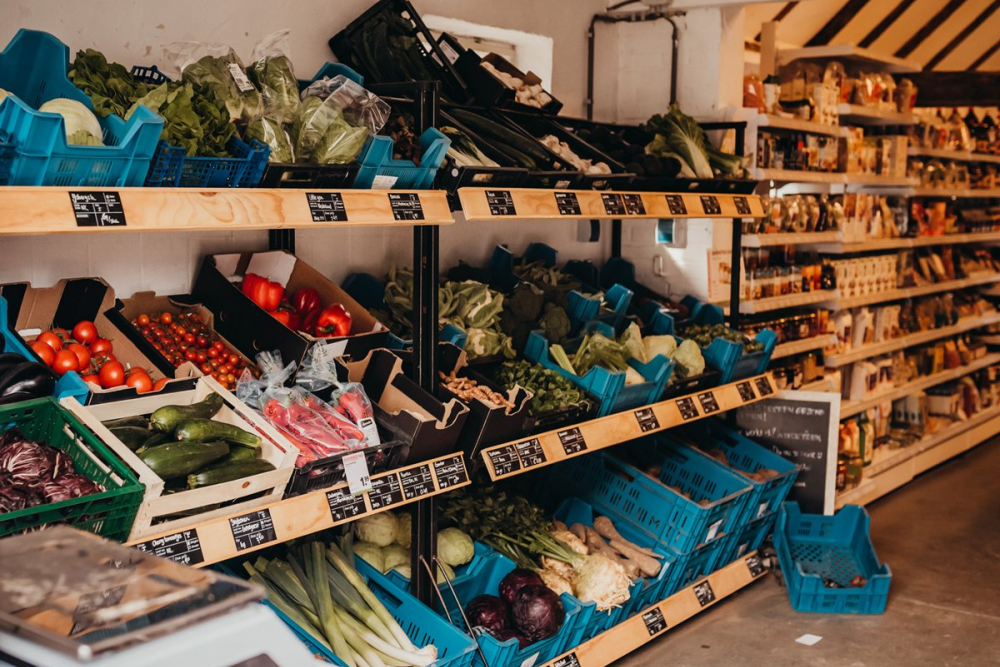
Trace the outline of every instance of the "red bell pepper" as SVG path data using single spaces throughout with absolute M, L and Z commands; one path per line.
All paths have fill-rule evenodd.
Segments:
M 316 324 L 322 311 L 321 307 L 305 313 L 301 313 L 300 331 L 310 334 L 314 333 L 316 328 Z
M 292 305 L 297 312 L 304 317 L 306 314 L 315 310 L 318 311 L 322 309 L 322 301 L 317 290 L 310 288 L 302 288 L 295 293 L 292 300 Z
M 316 324 L 316 336 L 321 338 L 339 336 L 346 336 L 350 334 L 351 324 L 351 316 L 341 304 L 335 303 L 327 306 L 320 314 Z
M 242 283 L 241 290 L 246 297 L 252 298 L 253 291 L 256 284 L 263 279 L 259 276 L 252 273 L 247 273 Z
M 278 282 L 269 280 L 256 275 L 256 279 L 252 284 L 248 295 L 252 301 L 266 311 L 271 312 L 277 310 L 284 295 L 284 287 Z
M 270 313 L 274 318 L 292 330 L 298 330 L 301 323 L 299 314 L 286 309 L 280 309 Z

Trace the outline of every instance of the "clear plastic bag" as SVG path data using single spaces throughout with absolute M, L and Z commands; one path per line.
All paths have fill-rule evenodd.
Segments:
M 342 382 L 338 379 L 335 359 L 325 353 L 324 345 L 316 345 L 310 349 L 296 378 L 296 385 L 314 394 L 331 390 L 330 401 L 331 407 L 336 413 L 349 419 L 351 423 L 363 432 L 368 446 L 374 446 L 381 443 L 374 417 L 373 407 L 361 383 Z
M 231 47 L 193 42 L 175 42 L 164 47 L 164 58 L 178 69 L 184 82 L 205 86 L 211 95 L 225 104 L 232 119 L 250 122 L 263 116 L 264 108 L 261 94 L 247 75 L 242 61 Z
M 295 76 L 290 56 L 289 39 L 289 29 L 283 29 L 266 36 L 259 41 L 251 53 L 251 63 L 247 73 L 261 92 L 265 117 L 272 120 L 279 125 L 288 124 L 294 121 L 300 104 L 298 82 Z
M 302 93 L 302 100 L 290 133 L 294 152 L 302 162 L 325 164 L 345 164 L 354 160 L 362 149 L 368 137 L 377 133 L 385 124 L 389 115 L 389 106 L 378 97 L 344 76 L 339 75 L 331 79 L 325 78 L 312 83 Z
M 249 123 L 244 133 L 244 139 L 248 140 L 255 139 L 263 143 L 271 148 L 271 153 L 269 157 L 269 162 L 276 163 L 294 163 L 294 153 L 290 138 L 284 128 L 278 123 L 269 118 L 265 117 Z

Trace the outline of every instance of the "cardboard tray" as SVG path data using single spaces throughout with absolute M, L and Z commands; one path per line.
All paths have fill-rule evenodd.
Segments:
M 467 82 L 480 103 L 489 106 L 499 106 L 539 114 L 544 113 L 557 114 L 564 105 L 546 89 L 542 88 L 552 99 L 548 104 L 540 108 L 524 104 L 516 101 L 515 91 L 482 66 L 482 62 L 488 62 L 498 70 L 520 79 L 528 85 L 541 85 L 541 79 L 531 71 L 524 73 L 503 57 L 492 52 L 481 57 L 471 49 L 462 49 L 454 65 Z M 454 39 L 447 41 L 454 50 Z

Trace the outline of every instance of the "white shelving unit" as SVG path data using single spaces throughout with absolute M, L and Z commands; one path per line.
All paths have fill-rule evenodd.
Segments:
M 833 309 L 845 309 L 877 303 L 882 303 L 899 300 L 992 283 L 1000 281 L 1000 274 L 988 273 L 967 278 L 936 283 L 914 287 L 883 291 L 849 297 L 836 297 L 822 304 Z
M 842 234 L 838 231 L 821 232 L 778 233 L 766 234 L 756 234 L 742 235 L 742 248 L 754 248 L 791 245 L 811 245 L 835 243 L 840 240 Z M 1000 232 L 997 237 L 1000 239 Z
M 838 111 L 841 121 L 847 124 L 879 126 L 892 125 L 914 125 L 919 122 L 919 118 L 916 114 L 900 112 L 853 104 L 839 104 Z
M 870 69 L 892 73 L 912 73 L 921 71 L 923 65 L 916 61 L 884 55 L 865 48 L 849 44 L 841 44 L 778 50 L 777 54 L 780 64 L 787 64 L 797 60 L 824 61 L 834 60 L 855 64 Z
M 879 250 L 902 249 L 943 245 L 1000 242 L 1000 231 L 990 232 L 955 234 L 950 234 L 938 236 L 926 236 L 911 238 L 898 238 L 870 239 L 865 241 L 844 243 L 839 236 L 834 242 L 817 241 L 813 243 L 802 242 L 802 245 L 810 245 L 814 250 L 826 254 L 844 254 Z
M 772 354 L 772 359 L 778 359 L 815 350 L 820 350 L 835 344 L 837 338 L 832 334 L 825 334 L 804 339 L 788 342 L 777 345 Z
M 940 149 L 917 147 L 910 147 L 907 155 L 915 157 L 925 157 L 959 161 L 1000 163 L 1000 155 L 948 149 Z

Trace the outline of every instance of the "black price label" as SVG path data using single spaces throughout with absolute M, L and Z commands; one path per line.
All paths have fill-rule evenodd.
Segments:
M 416 468 L 399 471 L 399 476 L 402 483 L 404 496 L 408 500 L 421 497 L 434 492 L 434 484 L 431 470 L 429 465 L 423 465 Z
M 629 215 L 645 215 L 646 213 L 642 196 L 638 194 L 624 194 L 623 197 L 626 210 Z
M 711 390 L 697 395 L 697 397 L 704 413 L 709 414 L 719 411 L 719 406 L 713 392 Z
M 772 394 L 773 390 L 768 377 L 764 376 L 755 379 L 754 382 L 757 388 L 758 393 L 762 397 Z
M 715 601 L 716 597 L 710 583 L 706 580 L 699 584 L 695 585 L 693 589 L 700 606 L 703 607 Z
M 186 565 L 194 565 L 203 563 L 204 559 L 200 542 L 196 528 L 161 537 L 135 544 L 135 548 L 142 552 L 147 553 L 179 563 Z
M 663 615 L 659 607 L 655 607 L 643 614 L 642 618 L 648 631 L 650 636 L 654 636 L 667 628 L 667 624 Z
M 558 192 L 554 194 L 559 215 L 581 215 L 581 211 L 578 199 L 576 193 L 570 192 Z
M 229 519 L 231 531 L 238 551 L 242 551 L 275 541 L 277 539 L 269 509 L 263 509 Z
M 396 473 L 393 473 L 371 480 L 372 488 L 369 494 L 369 502 L 373 510 L 383 509 L 399 503 L 403 501 L 403 494 L 399 479 Z
M 538 438 L 533 438 L 519 443 L 515 445 L 521 463 L 524 468 L 528 468 L 546 463 L 546 456 Z
M 617 216 L 624 215 L 626 211 L 625 205 L 621 195 L 613 193 L 602 193 L 601 196 L 605 211 L 610 216 Z
M 692 398 L 688 397 L 676 399 L 675 403 L 681 415 L 682 419 L 686 421 L 700 416 Z
M 717 197 L 713 195 L 702 195 L 700 198 L 705 215 L 717 215 L 721 214 L 721 207 Z
M 507 190 L 486 190 L 485 194 L 491 215 L 496 216 L 512 216 L 516 215 L 516 210 L 511 192 Z
M 678 195 L 665 195 L 665 197 L 668 207 L 669 212 L 673 215 L 685 215 L 688 213 L 682 196 Z
M 757 397 L 750 381 L 745 381 L 737 384 L 737 389 L 741 399 L 744 403 L 755 400 Z
M 454 486 L 462 484 L 468 481 L 468 476 L 464 462 L 463 457 L 460 455 L 434 462 L 434 471 L 437 478 L 438 488 L 442 490 Z
M 419 221 L 425 219 L 418 193 L 389 193 L 388 196 L 390 206 L 395 220 L 400 221 Z
M 306 193 L 307 201 L 313 222 L 344 222 L 349 220 L 341 193 L 311 193 Z
M 757 554 L 753 554 L 745 559 L 745 562 L 752 577 L 756 578 L 765 572 L 766 570 L 759 557 Z
M 659 423 L 652 408 L 642 408 L 644 409 L 635 410 L 633 413 L 643 433 L 659 429 L 660 427 Z
M 580 663 L 575 652 L 571 652 L 555 661 L 552 663 L 552 667 L 580 667 Z
M 583 435 L 579 428 L 574 427 L 566 430 L 558 431 L 558 437 L 566 455 L 572 455 L 587 450 L 587 445 Z
M 742 196 L 736 196 L 732 199 L 734 199 L 735 207 L 738 214 L 743 215 L 751 215 L 751 211 L 749 203 L 747 198 Z
M 69 192 L 77 227 L 103 227 L 126 226 L 126 220 L 119 192 Z
M 508 445 L 487 452 L 492 464 L 495 476 L 499 477 L 517 472 L 521 469 L 521 465 L 517 451 L 513 445 Z
M 362 514 L 366 511 L 363 494 L 356 495 L 352 495 L 347 487 L 327 491 L 326 495 L 332 517 L 335 522 L 341 522 L 349 520 Z

